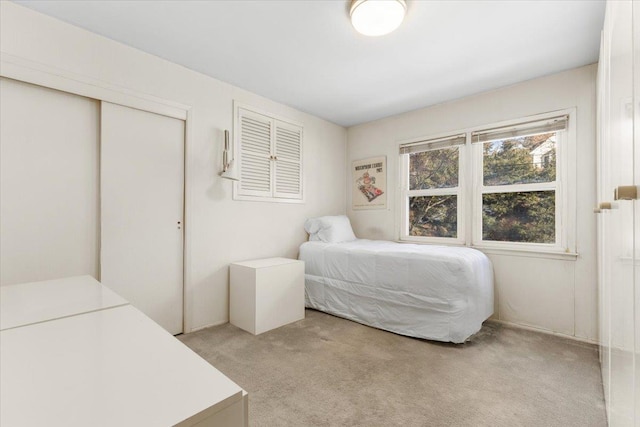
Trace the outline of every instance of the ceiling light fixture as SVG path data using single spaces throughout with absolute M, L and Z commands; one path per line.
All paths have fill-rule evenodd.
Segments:
M 369 36 L 379 36 L 387 34 L 399 27 L 403 20 L 406 12 L 406 4 L 405 0 L 352 0 L 350 11 L 351 20 L 354 27 L 359 33 Z

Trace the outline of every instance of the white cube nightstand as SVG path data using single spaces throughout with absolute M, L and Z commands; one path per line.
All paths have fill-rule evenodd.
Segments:
M 234 263 L 230 264 L 230 323 L 256 335 L 305 318 L 304 299 L 304 261 L 284 258 L 270 258 Z

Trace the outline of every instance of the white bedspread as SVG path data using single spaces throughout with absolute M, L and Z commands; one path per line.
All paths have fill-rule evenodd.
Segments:
M 339 243 L 307 242 L 301 245 L 299 259 L 305 261 L 305 284 L 306 306 L 378 328 L 409 336 L 458 343 L 462 342 L 481 329 L 482 324 L 493 312 L 493 272 L 490 260 L 481 252 L 471 248 L 407 244 L 359 239 L 353 242 Z

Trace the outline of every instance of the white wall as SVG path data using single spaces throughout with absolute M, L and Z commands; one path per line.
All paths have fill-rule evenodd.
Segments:
M 402 140 L 445 133 L 566 108 L 577 107 L 577 158 L 573 160 L 577 166 L 577 260 L 556 259 L 488 253 L 494 265 L 496 292 L 495 317 L 501 320 L 589 340 L 597 340 L 596 228 L 593 210 L 596 198 L 596 176 L 595 97 L 596 65 L 590 65 L 455 101 L 348 128 L 347 163 L 371 156 L 387 155 L 389 209 L 374 211 L 351 211 L 350 179 L 347 183 L 348 212 L 357 236 L 363 238 L 396 240 L 397 236 L 398 182 L 397 143 Z
M 0 48 L 2 52 L 141 93 L 192 106 L 191 145 L 187 147 L 187 192 L 190 223 L 185 223 L 190 239 L 186 242 L 190 257 L 186 266 L 189 281 L 186 285 L 186 331 L 228 321 L 228 264 L 235 261 L 274 256 L 296 257 L 299 245 L 307 238 L 302 225 L 306 217 L 345 213 L 345 193 L 346 167 L 345 156 L 346 132 L 344 128 L 261 97 L 241 89 L 14 4 L 3 1 L 0 5 Z M 231 182 L 219 178 L 223 129 L 232 129 L 233 99 L 304 124 L 304 171 L 306 204 L 282 204 L 259 202 L 233 201 L 231 197 Z

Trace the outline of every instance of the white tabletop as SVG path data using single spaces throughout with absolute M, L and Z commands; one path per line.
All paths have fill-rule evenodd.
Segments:
M 253 260 L 238 262 L 233 263 L 233 264 L 251 268 L 266 268 L 281 265 L 293 263 L 303 263 L 303 261 L 293 259 L 277 257 L 275 258 L 270 258 Z
M 166 426 L 178 424 L 197 414 L 199 418 L 216 412 L 242 399 L 242 389 L 135 308 L 128 305 L 8 330 L 0 331 L 0 425 L 6 426 Z
M 65 317 L 128 304 L 126 300 L 107 288 L 88 275 L 46 281 L 25 283 L 5 286 L 0 287 L 0 330 L 4 330 Z

